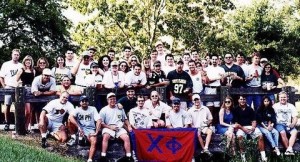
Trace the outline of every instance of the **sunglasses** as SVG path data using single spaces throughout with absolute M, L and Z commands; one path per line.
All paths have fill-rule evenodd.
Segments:
M 231 103 L 231 101 L 225 101 L 225 103 Z
M 161 65 L 155 65 L 155 67 L 161 67 Z
M 150 97 L 158 97 L 158 95 L 153 95 Z
M 137 60 L 130 60 L 133 62 L 137 62 Z

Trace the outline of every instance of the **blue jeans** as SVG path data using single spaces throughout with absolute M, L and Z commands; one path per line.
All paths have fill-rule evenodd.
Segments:
M 248 95 L 246 98 L 247 105 L 251 107 L 253 101 L 253 103 L 255 112 L 257 110 L 261 103 L 262 97 L 263 96 L 259 95 L 253 94 L 255 95 Z
M 263 127 L 260 127 L 259 125 L 259 128 L 263 134 L 267 139 L 270 143 L 273 148 L 276 147 L 278 147 L 279 139 L 279 133 L 274 127 L 271 132 Z

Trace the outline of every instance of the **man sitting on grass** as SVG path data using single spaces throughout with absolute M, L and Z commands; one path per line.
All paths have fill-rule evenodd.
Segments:
M 47 147 L 46 137 L 47 135 L 47 130 L 59 141 L 64 143 L 67 139 L 67 136 L 63 122 L 64 114 L 69 113 L 74 110 L 74 106 L 68 101 L 69 96 L 69 92 L 63 92 L 60 97 L 59 99 L 56 99 L 49 102 L 43 109 L 40 116 L 39 127 L 41 134 L 42 138 L 42 142 L 41 145 L 43 148 Z

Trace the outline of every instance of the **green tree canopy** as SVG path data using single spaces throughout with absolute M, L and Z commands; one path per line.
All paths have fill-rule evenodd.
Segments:
M 3 0 L 0 4 L 0 38 L 1 42 L 0 49 L 0 63 L 11 59 L 11 50 L 15 48 L 21 49 L 22 53 L 21 59 L 26 54 L 32 55 L 35 60 L 39 57 L 42 56 L 52 57 L 60 54 L 70 47 L 70 41 L 68 29 L 70 26 L 70 22 L 62 14 L 62 6 L 61 1 L 57 0 Z

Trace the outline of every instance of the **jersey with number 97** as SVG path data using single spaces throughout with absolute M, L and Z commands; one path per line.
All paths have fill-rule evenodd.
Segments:
M 187 100 L 188 98 L 187 92 L 186 94 L 185 91 L 187 88 L 192 89 L 193 85 L 191 78 L 188 73 L 184 71 L 182 73 L 178 73 L 176 70 L 172 70 L 174 71 L 169 72 L 167 78 L 168 79 L 170 83 L 168 88 L 174 96 L 179 98 L 182 100 Z

